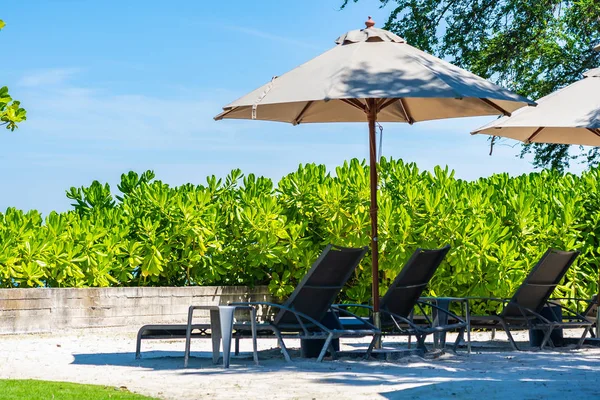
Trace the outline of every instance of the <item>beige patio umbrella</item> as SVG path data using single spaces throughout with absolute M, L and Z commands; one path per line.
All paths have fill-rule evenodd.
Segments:
M 502 114 L 509 115 L 514 110 L 534 103 L 475 75 L 408 45 L 404 39 L 390 32 L 374 28 L 374 23 L 369 16 L 366 29 L 351 31 L 336 39 L 337 46 L 306 63 L 278 77 L 273 78 L 270 82 L 226 106 L 214 119 L 246 119 L 287 122 L 295 125 L 307 123 L 336 122 L 368 122 L 370 147 L 371 225 L 372 272 L 373 278 L 372 290 L 375 323 L 379 326 L 379 292 L 377 226 L 377 171 L 375 121 L 409 123 L 446 118 Z
M 600 67 L 583 73 L 585 78 L 537 100 L 538 106 L 534 108 L 526 107 L 515 111 L 512 116 L 501 118 L 473 131 L 472 134 L 485 134 L 519 140 L 526 143 L 546 143 L 600 146 Z M 596 333 L 600 336 L 600 311 L 597 315 Z M 600 275 L 599 273 L 597 302 L 600 310 Z M 600 45 L 594 49 L 600 50 Z
M 600 67 L 586 72 L 583 79 L 538 100 L 538 107 L 525 107 L 516 111 L 509 117 L 503 117 L 475 130 L 472 134 L 485 134 L 510 138 L 527 143 L 541 143 L 572 144 L 594 146 L 600 146 Z

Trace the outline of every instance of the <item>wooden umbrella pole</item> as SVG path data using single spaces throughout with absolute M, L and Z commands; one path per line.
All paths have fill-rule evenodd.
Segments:
M 374 324 L 377 328 L 381 328 L 379 308 L 380 303 L 379 294 L 378 239 L 378 217 L 377 194 L 378 185 L 377 162 L 377 151 L 375 126 L 377 118 L 377 108 L 375 99 L 370 99 L 367 101 L 368 109 L 369 141 L 370 145 L 370 204 L 371 232 L 372 271 L 372 284 L 373 318 Z M 376 347 L 380 348 L 380 342 Z

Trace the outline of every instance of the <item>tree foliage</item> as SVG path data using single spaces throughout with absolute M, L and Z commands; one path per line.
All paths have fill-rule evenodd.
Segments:
M 109 186 L 95 181 L 89 187 L 71 188 L 66 195 L 74 201 L 72 211 L 61 213 L 52 212 L 45 219 L 36 211 L 25 212 L 11 208 L 0 214 L 0 287 L 173 286 L 200 285 L 268 285 L 274 295 L 284 297 L 290 293 L 328 242 L 349 247 L 366 246 L 369 241 L 369 169 L 364 162 L 353 160 L 337 168 L 335 175 L 329 174 L 323 165 L 302 165 L 274 186 L 271 180 L 234 170 L 224 179 L 208 176 L 206 184 L 171 187 L 155 179 L 153 172 L 124 174 L 119 185 L 120 194 L 114 197 Z M 430 295 L 509 297 L 546 248 L 575 249 L 583 252 L 555 294 L 570 297 L 588 297 L 594 294 L 597 264 L 600 257 L 600 214 L 596 212 L 600 194 L 600 170 L 592 169 L 579 176 L 549 170 L 512 178 L 503 173 L 473 182 L 454 179 L 452 171 L 436 167 L 433 173 L 419 171 L 415 164 L 406 164 L 399 160 L 382 160 L 380 165 L 381 183 L 379 198 L 381 289 L 383 293 L 416 248 L 437 248 L 449 243 L 452 248 L 430 285 Z M 343 298 L 352 302 L 367 302 L 371 295 L 371 270 L 369 254 L 359 266 Z
M 392 6 L 392 11 L 384 27 L 402 36 L 411 44 L 423 50 L 446 58 L 455 64 L 530 98 L 537 99 L 582 78 L 582 73 L 599 65 L 600 55 L 592 50 L 600 39 L 600 2 L 594 0 L 380 0 L 381 6 Z M 533 144 L 523 146 L 521 156 L 533 153 L 535 166 L 564 169 L 573 158 L 582 158 L 583 162 L 595 165 L 600 159 L 600 155 L 595 147 L 579 157 L 569 156 L 568 145 L 546 144 Z M 346 6 L 351 0 L 343 0 L 342 7 Z
M 6 86 L 0 87 L 0 125 L 5 125 L 6 128 L 12 131 L 17 128 L 17 123 L 26 120 L 26 112 L 20 105 L 20 101 L 14 101 L 10 95 Z M 0 20 L 0 31 L 4 28 L 5 24 L 4 21 Z

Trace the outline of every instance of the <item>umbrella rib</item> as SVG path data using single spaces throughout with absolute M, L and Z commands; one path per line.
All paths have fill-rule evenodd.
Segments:
M 391 100 L 383 98 L 376 101 L 377 110 L 378 114 L 383 108 L 387 107 L 388 103 L 393 103 L 394 99 Z
M 405 103 L 404 99 L 400 98 L 399 101 L 399 103 L 400 105 L 406 121 L 411 125 L 415 122 L 413 118 L 412 118 L 410 114 L 407 106 Z
M 384 99 L 384 101 L 380 107 L 379 106 L 379 111 L 380 111 L 386 108 L 394 103 L 400 99 L 395 98 L 394 99 L 390 99 L 386 101 Z
M 506 110 L 493 102 L 489 100 L 484 98 L 480 98 L 481 101 L 492 107 L 503 114 L 510 117 L 511 115 L 511 113 Z
M 308 101 L 296 118 L 293 121 L 293 125 L 297 125 L 300 124 L 301 121 L 307 110 L 311 107 L 314 102 L 315 101 Z
M 404 119 L 411 125 L 414 123 L 414 120 L 410 115 L 408 111 L 407 106 L 402 98 L 397 98 L 382 102 L 384 103 L 380 106 L 379 111 L 380 111 L 386 108 L 396 102 L 399 102 Z
M 586 129 L 595 134 L 595 135 L 600 137 L 600 130 L 596 128 L 586 128 Z
M 237 109 L 237 107 L 233 107 L 228 110 L 225 110 L 221 113 L 215 117 L 214 118 L 215 121 L 221 120 L 227 115 L 233 111 Z
M 343 102 L 352 106 L 353 107 L 357 108 L 362 111 L 366 113 L 367 111 L 366 107 L 360 103 L 360 101 L 353 99 L 339 99 Z
M 543 127 L 539 127 L 539 128 L 535 130 L 533 134 L 524 142 L 526 143 L 531 143 L 531 141 L 545 128 Z
M 359 100 L 357 99 L 352 98 L 348 100 L 353 103 L 365 112 L 367 113 L 368 111 L 368 106 L 364 104 Z

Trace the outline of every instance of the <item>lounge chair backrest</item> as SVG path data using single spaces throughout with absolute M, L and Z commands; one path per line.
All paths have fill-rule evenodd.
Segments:
M 418 248 L 404 266 L 381 300 L 380 307 L 384 310 L 406 318 L 413 309 L 419 298 L 441 263 L 450 249 L 449 245 L 440 249 L 430 250 Z
M 541 312 L 542 309 L 555 289 L 579 254 L 579 251 L 568 252 L 551 249 L 549 249 L 541 258 L 523 282 L 502 312 L 503 317 L 512 317 L 523 318 L 523 313 L 519 307 L 530 309 L 537 313 Z
M 305 314 L 317 321 L 321 321 L 352 274 L 364 256 L 368 249 L 367 247 L 359 248 L 346 248 L 328 245 L 287 300 L 283 305 Z M 298 321 L 295 315 L 284 310 L 280 310 L 274 318 L 273 324 L 298 325 Z

